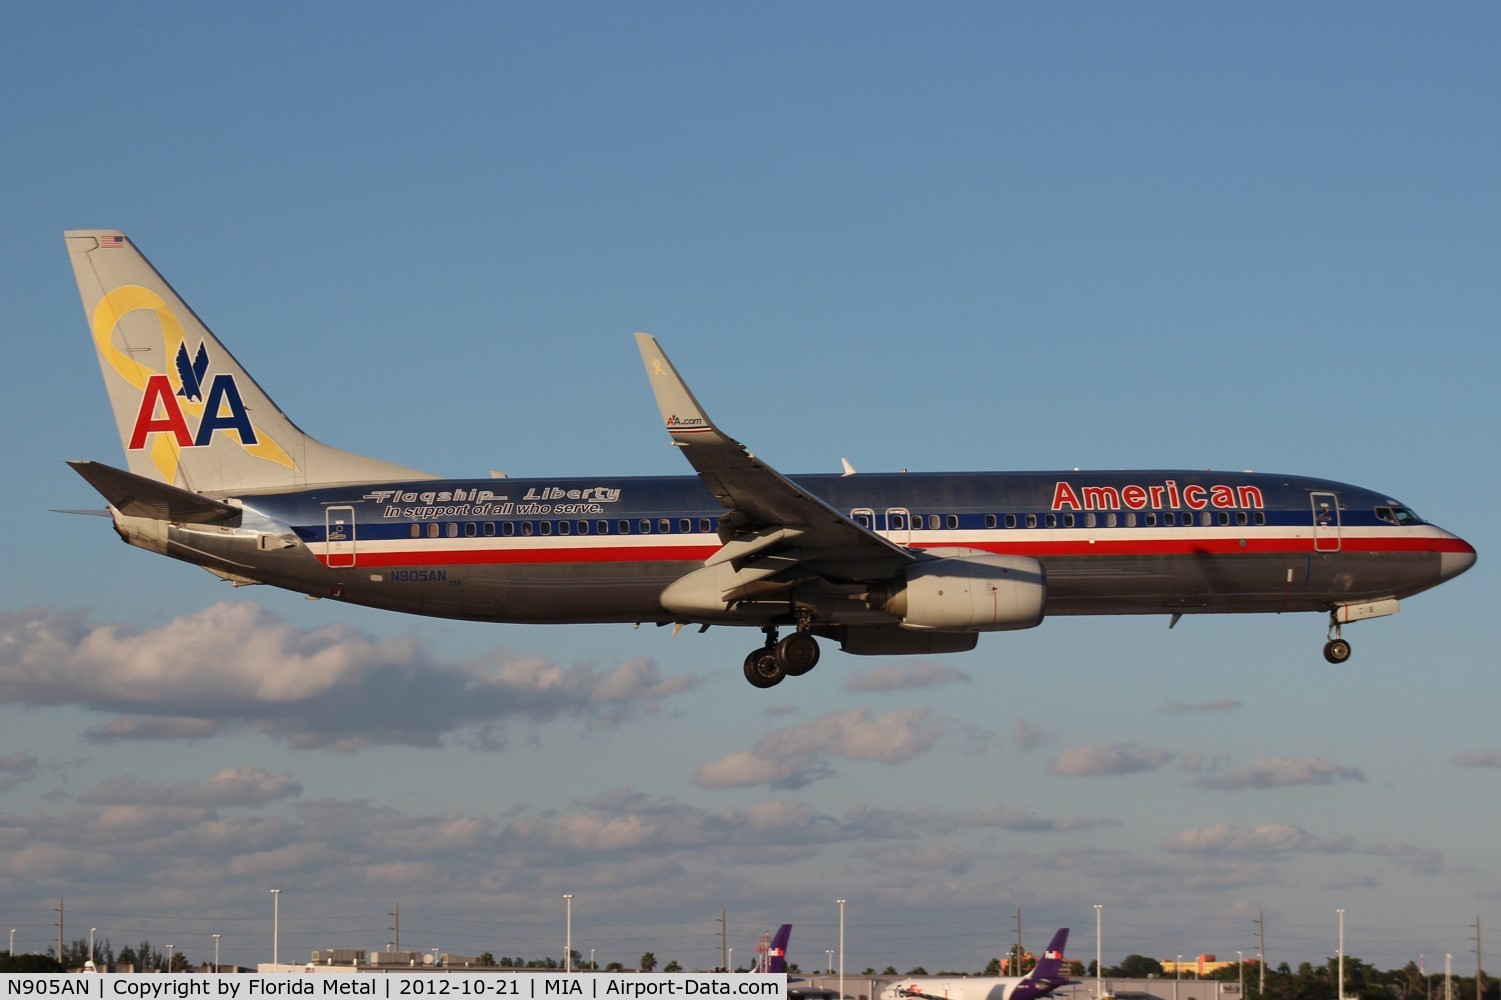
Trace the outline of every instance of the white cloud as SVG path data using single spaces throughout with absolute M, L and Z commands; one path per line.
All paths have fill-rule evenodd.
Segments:
M 1047 763 L 1047 771 L 1053 774 L 1071 776 L 1095 776 L 1124 774 L 1156 769 L 1171 761 L 1174 755 L 1167 750 L 1139 748 L 1134 744 L 1102 744 L 1082 744 L 1066 749 Z
M 900 708 L 876 717 L 868 708 L 829 713 L 803 724 L 774 731 L 761 738 L 752 751 L 731 751 L 715 761 L 702 765 L 693 777 L 694 784 L 707 788 L 747 787 L 762 784 L 777 788 L 797 788 L 833 774 L 831 762 L 838 759 L 898 764 L 931 750 L 945 732 L 925 708 Z
M 1260 758 L 1245 768 L 1210 777 L 1201 778 L 1195 784 L 1207 788 L 1222 790 L 1262 789 L 1295 785 L 1325 785 L 1340 781 L 1365 781 L 1365 775 L 1361 769 L 1313 757 L 1278 757 Z
M 441 662 L 412 637 L 378 639 L 339 625 L 303 630 L 271 614 L 252 601 L 220 603 L 146 631 L 86 623 L 81 616 L 33 610 L 0 613 L 0 704 L 71 705 L 119 715 L 88 733 L 90 740 L 201 739 L 233 727 L 248 727 L 298 747 L 352 750 L 375 744 L 437 746 L 454 731 L 490 726 L 473 745 L 499 747 L 506 741 L 492 726 L 507 720 L 545 721 L 574 718 L 596 728 L 613 726 L 651 711 L 700 682 L 692 673 L 663 678 L 652 660 L 631 659 L 611 667 L 563 666 L 539 656 L 498 652 L 461 662 Z
M 1352 839 L 1345 837 L 1321 840 L 1299 827 L 1286 824 L 1261 824 L 1249 830 L 1231 822 L 1183 830 L 1164 846 L 1165 850 L 1177 853 L 1248 855 L 1282 854 L 1292 852 L 1339 853 L 1352 850 L 1355 845 Z
M 208 782 L 158 786 L 130 776 L 110 778 L 78 799 L 86 804 L 185 805 L 214 807 L 259 805 L 285 797 L 294 797 L 301 794 L 302 786 L 286 774 L 274 775 L 259 768 L 226 768 L 214 775 Z
M 969 675 L 955 667 L 934 662 L 911 665 L 898 663 L 850 675 L 845 681 L 845 689 L 851 693 L 880 692 L 934 688 L 954 683 L 971 681 Z
M 22 752 L 15 752 L 0 757 L 0 792 L 12 789 L 36 776 L 40 768 L 39 760 L 30 754 Z
M 1476 751 L 1463 752 L 1455 755 L 1451 762 L 1460 767 L 1486 767 L 1501 768 L 1501 749 L 1488 749 Z

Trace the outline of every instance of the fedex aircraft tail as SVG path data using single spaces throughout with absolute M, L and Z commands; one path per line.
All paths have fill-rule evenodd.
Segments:
M 1070 979 L 1061 973 L 1064 951 L 1070 928 L 1058 929 L 1044 954 L 1030 974 L 1019 983 L 1009 996 L 1007 1000 L 1034 1000 L 1047 996 L 1060 987 L 1069 983 Z
M 786 973 L 787 969 L 786 956 L 792 928 L 792 924 L 781 924 L 768 945 L 766 973 Z
M 304 433 L 279 409 L 121 231 L 111 230 L 76 230 L 64 235 L 130 472 L 139 476 L 194 492 L 290 488 L 322 483 L 434 478 L 428 474 L 329 447 Z

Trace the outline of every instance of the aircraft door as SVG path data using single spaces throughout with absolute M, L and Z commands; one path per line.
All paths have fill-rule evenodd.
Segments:
M 1315 552 L 1335 552 L 1341 549 L 1341 526 L 1339 504 L 1337 494 L 1329 492 L 1314 492 L 1310 494 L 1313 520 L 1313 547 Z
M 354 508 L 348 505 L 327 507 L 325 511 L 325 526 L 326 532 L 325 553 L 326 565 L 330 568 L 350 568 L 356 565 L 356 534 Z
M 902 545 L 909 545 L 911 538 L 911 516 L 907 508 L 889 508 L 886 512 L 886 528 L 885 535 L 892 542 Z

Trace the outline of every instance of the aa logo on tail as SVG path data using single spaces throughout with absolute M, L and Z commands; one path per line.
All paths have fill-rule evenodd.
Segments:
M 190 361 L 186 343 L 179 343 L 176 364 L 181 386 L 175 388 L 166 374 L 153 374 L 148 377 L 128 445 L 130 451 L 145 448 L 148 435 L 159 432 L 171 434 L 178 447 L 203 447 L 212 444 L 215 433 L 221 429 L 236 431 L 240 445 L 252 446 L 259 442 L 233 375 L 221 372 L 213 376 L 204 399 L 203 380 L 209 366 L 209 357 L 204 344 L 200 342 L 195 359 Z M 202 414 L 196 434 L 191 432 L 178 397 L 190 402 L 202 401 Z
M 152 462 L 167 483 L 176 479 L 182 449 L 211 446 L 220 431 L 233 432 L 233 438 L 249 455 L 293 469 L 297 466 L 277 442 L 253 424 L 234 373 L 213 371 L 214 359 L 207 342 L 202 340 L 190 354 L 182 325 L 168 304 L 156 293 L 139 285 L 121 285 L 107 293 L 93 311 L 92 326 L 96 348 L 107 366 L 142 393 L 133 419 L 127 412 L 116 415 L 124 423 L 127 451 L 148 450 Z M 114 331 L 124 316 L 138 309 L 153 312 L 159 321 L 166 356 L 172 358 L 176 381 L 168 373 L 153 371 L 114 344 Z

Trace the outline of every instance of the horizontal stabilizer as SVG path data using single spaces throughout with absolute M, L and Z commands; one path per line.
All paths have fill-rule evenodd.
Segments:
M 223 523 L 238 520 L 242 512 L 240 508 L 94 461 L 68 461 L 70 465 L 116 509 L 124 515 L 184 523 Z

